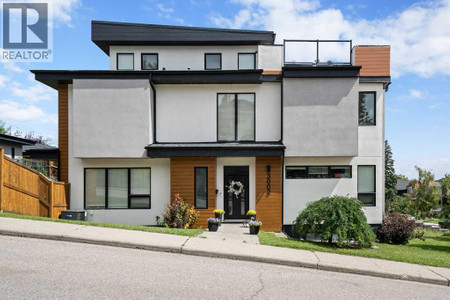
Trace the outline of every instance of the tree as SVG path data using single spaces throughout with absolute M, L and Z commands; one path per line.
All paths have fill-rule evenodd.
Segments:
M 0 119 L 0 134 L 9 134 L 11 130 L 11 126 L 7 126 L 5 122 L 4 121 Z
M 409 178 L 405 175 L 401 174 L 397 174 L 395 175 L 397 180 L 409 180 Z
M 444 199 L 443 204 L 447 204 L 448 205 L 450 201 L 450 174 L 445 174 L 445 176 L 441 182 L 441 187 Z
M 396 182 L 397 184 L 397 177 L 395 174 L 394 161 L 391 147 L 386 139 L 385 142 L 385 205 L 386 209 L 389 207 L 390 203 L 394 201 L 396 197 L 397 191 Z
M 25 139 L 28 139 L 33 141 L 39 144 L 48 145 L 52 142 L 52 139 L 47 137 L 45 137 L 42 135 L 35 134 L 32 130 L 31 132 L 26 133 L 24 136 Z
M 438 187 L 434 183 L 434 175 L 429 171 L 420 168 L 416 166 L 415 167 L 418 172 L 418 179 L 411 180 L 411 185 L 413 189 L 413 192 L 411 196 L 413 203 L 412 205 L 414 210 L 415 215 L 420 217 L 424 217 L 429 214 L 430 210 L 436 205 L 438 204 L 440 195 L 439 196 Z

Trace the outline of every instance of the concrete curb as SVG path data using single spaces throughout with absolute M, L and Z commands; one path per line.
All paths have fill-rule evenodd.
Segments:
M 247 261 L 281 265 L 293 267 L 300 267 L 328 271 L 376 277 L 391 279 L 403 280 L 438 285 L 450 286 L 450 280 L 442 275 L 432 271 L 438 276 L 443 279 L 423 278 L 425 277 L 396 273 L 382 272 L 344 267 L 337 266 L 319 262 L 317 263 L 311 263 L 304 261 L 268 257 L 256 256 L 245 254 L 239 254 L 205 250 L 191 249 L 185 247 L 191 238 L 187 236 L 185 242 L 179 247 L 173 247 L 133 243 L 120 242 L 104 239 L 94 239 L 82 238 L 64 235 L 45 234 L 41 234 L 26 232 L 19 232 L 0 229 L 0 235 L 52 240 L 108 246 L 126 248 L 155 251 L 184 254 L 188 255 L 209 257 Z
M 181 253 L 181 248 L 169 247 L 162 247 L 155 245 L 151 245 L 131 243 L 113 241 L 109 240 L 91 239 L 73 237 L 62 235 L 55 235 L 39 234 L 23 232 L 19 232 L 3 230 L 0 230 L 0 235 L 22 237 L 40 239 L 46 239 L 50 240 L 70 242 L 91 244 L 95 245 L 110 246 L 115 247 L 136 249 L 145 250 L 165 252 L 176 253 Z

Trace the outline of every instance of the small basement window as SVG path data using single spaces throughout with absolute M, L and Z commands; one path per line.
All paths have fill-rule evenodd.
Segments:
M 336 179 L 343 178 L 352 178 L 352 170 L 351 166 L 286 166 L 286 179 L 319 179 L 332 178 Z

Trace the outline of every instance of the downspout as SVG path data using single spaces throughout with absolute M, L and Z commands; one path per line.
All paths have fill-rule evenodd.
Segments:
M 152 75 L 150 72 L 149 77 L 149 83 L 152 90 L 151 104 L 152 116 L 152 142 L 153 144 L 157 143 L 156 136 L 156 90 L 154 85 L 152 81 Z

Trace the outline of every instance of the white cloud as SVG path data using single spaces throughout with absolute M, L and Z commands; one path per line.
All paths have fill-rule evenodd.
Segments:
M 1 88 L 5 87 L 6 83 L 10 81 L 10 78 L 6 76 L 0 74 L 0 86 Z
M 169 13 L 169 14 L 174 12 L 174 10 L 175 9 L 166 7 L 162 4 L 158 4 L 156 5 L 159 10 L 164 13 Z
M 418 90 L 414 89 L 410 89 L 409 92 L 409 97 L 418 99 L 422 98 L 422 92 Z
M 391 44 L 391 58 L 392 76 L 398 76 L 407 73 L 414 73 L 424 77 L 429 77 L 435 74 L 450 75 L 450 14 L 450 0 L 446 0 L 421 2 L 413 5 L 400 12 L 378 19 L 371 20 L 361 19 L 355 19 L 353 15 L 346 17 L 341 9 L 321 8 L 319 1 L 284 0 L 230 0 L 236 4 L 240 4 L 244 7 L 230 19 L 219 14 L 213 14 L 210 20 L 217 26 L 239 28 L 246 27 L 263 28 L 269 30 L 274 30 L 277 34 L 277 42 L 282 42 L 282 39 L 352 39 L 355 44 Z
M 7 70 L 18 73 L 22 73 L 26 70 L 20 67 L 15 63 L 10 61 L 3 61 L 3 67 Z
M 26 105 L 11 101 L 4 101 L 0 103 L 0 117 L 1 119 L 17 121 L 32 121 L 36 123 L 50 123 L 57 124 L 57 114 L 46 114 L 43 110 L 38 107 L 34 105 Z
M 435 109 L 440 107 L 446 104 L 442 102 L 438 102 L 440 103 L 436 103 L 427 107 L 430 109 Z
M 56 99 L 56 91 L 53 90 L 41 84 L 37 84 L 32 86 L 27 87 L 23 87 L 19 82 L 13 82 L 9 88 L 13 95 L 21 99 L 32 102 L 36 102 L 42 100 L 52 100 Z
M 72 20 L 73 11 L 77 8 L 81 6 L 81 0 L 48 0 L 44 2 L 46 2 L 52 5 L 53 13 L 53 19 L 58 22 L 63 23 L 70 26 L 70 23 Z

